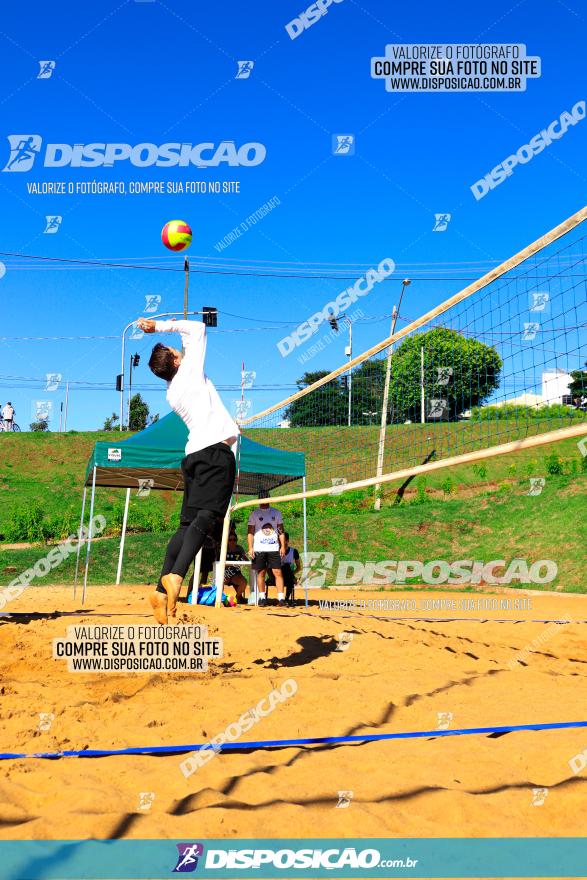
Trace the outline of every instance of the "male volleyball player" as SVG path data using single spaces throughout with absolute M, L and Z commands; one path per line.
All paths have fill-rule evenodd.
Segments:
M 224 517 L 233 491 L 236 469 L 235 457 L 231 448 L 237 440 L 239 429 L 225 408 L 214 386 L 204 371 L 206 347 L 206 332 L 204 323 L 188 321 L 158 321 L 142 318 L 137 321 L 137 326 L 146 333 L 165 332 L 180 332 L 185 353 L 159 343 L 154 347 L 148 364 L 153 373 L 167 382 L 166 398 L 172 409 L 183 419 L 189 430 L 186 453 L 181 465 L 184 481 L 184 494 L 179 527 L 169 542 L 157 588 L 150 598 L 155 618 L 160 623 L 166 623 L 169 615 L 174 617 L 183 579 L 208 534 L 213 530 L 217 517 Z

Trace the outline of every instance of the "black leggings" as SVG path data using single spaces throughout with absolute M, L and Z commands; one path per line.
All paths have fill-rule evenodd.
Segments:
M 190 565 L 203 545 L 207 535 L 211 533 L 216 523 L 218 514 L 210 510 L 204 509 L 199 509 L 191 521 L 183 520 L 168 544 L 159 582 L 157 588 L 158 592 L 165 592 L 160 578 L 170 573 L 179 575 L 184 578 Z

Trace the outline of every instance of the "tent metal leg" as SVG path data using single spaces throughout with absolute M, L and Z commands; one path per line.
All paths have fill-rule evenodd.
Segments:
M 307 509 L 306 496 L 303 499 L 303 541 L 304 563 L 306 563 L 307 557 Z M 309 604 L 308 595 L 307 575 L 304 580 L 305 598 L 305 604 L 307 608 Z M 304 494 L 306 491 L 306 476 L 304 476 L 302 482 Z
M 193 584 L 192 593 L 193 591 L 192 600 L 192 604 L 197 604 L 198 591 L 200 582 L 201 569 L 202 555 L 202 548 L 197 553 L 194 564 Z
M 116 579 L 116 585 L 120 584 L 123 559 L 128 515 L 131 490 L 129 486 L 126 491 L 126 495 L 121 536 L 119 555 Z
M 89 566 L 89 561 L 91 548 L 92 532 L 92 526 L 94 506 L 96 482 L 96 465 L 93 469 L 92 486 L 92 491 L 91 495 L 89 519 L 86 556 L 85 566 L 84 581 L 82 593 L 82 605 L 85 604 L 85 600 L 87 583 Z
M 85 484 L 84 487 L 80 524 L 78 532 L 78 538 L 76 556 L 73 597 L 75 602 L 78 579 L 79 564 L 81 549 L 82 533 L 84 522 L 85 509 L 87 493 L 87 487 Z
M 226 559 L 230 526 L 231 512 L 230 506 L 227 511 L 224 519 L 221 546 L 220 558 L 215 567 L 215 575 L 216 597 L 215 603 L 216 607 L 220 607 L 222 603 L 222 597 L 226 565 Z

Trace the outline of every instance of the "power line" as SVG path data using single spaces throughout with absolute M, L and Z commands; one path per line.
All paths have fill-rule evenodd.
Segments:
M 145 271 L 184 273 L 184 267 L 158 266 L 143 266 L 127 263 L 115 263 L 106 261 L 51 257 L 10 252 L 0 252 L 0 257 L 14 257 L 20 259 L 85 267 L 123 269 L 131 269 Z M 237 277 L 246 277 L 298 279 L 310 280 L 357 281 L 356 275 L 329 274 L 274 272 L 264 272 L 244 270 L 238 271 L 215 268 L 200 268 L 190 265 L 190 272 L 195 274 L 222 275 Z M 423 282 L 476 281 L 479 277 L 446 277 L 418 276 L 414 279 Z M 380 280 L 394 283 L 398 282 L 398 277 L 387 277 Z M 541 276 L 530 276 L 536 280 L 544 280 L 554 277 L 549 275 Z M 565 274 L 565 278 L 574 277 L 587 278 L 586 272 L 571 276 Z M 17 271 L 28 267 L 12 267 Z M 527 278 L 529 273 L 524 273 Z

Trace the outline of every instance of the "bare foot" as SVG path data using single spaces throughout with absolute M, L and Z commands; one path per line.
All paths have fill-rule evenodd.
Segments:
M 168 620 L 167 611 L 167 596 L 163 593 L 155 591 L 150 595 L 149 599 L 156 621 L 160 624 L 167 624 Z
M 161 577 L 161 583 L 167 594 L 168 602 L 168 611 L 170 616 L 176 617 L 176 605 L 181 589 L 183 578 L 176 574 L 171 573 Z

